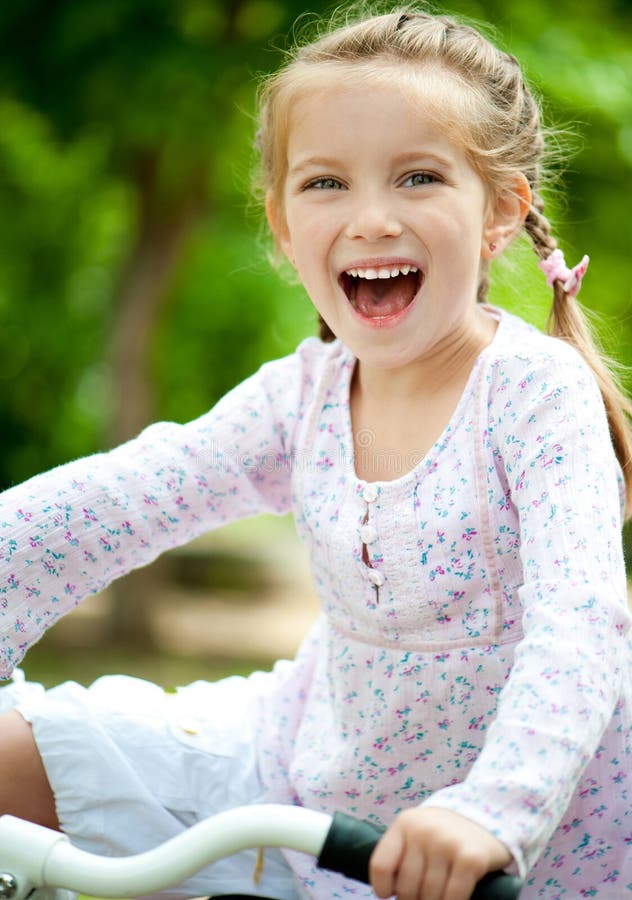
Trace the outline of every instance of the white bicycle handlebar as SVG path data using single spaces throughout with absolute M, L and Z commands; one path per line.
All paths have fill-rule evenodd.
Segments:
M 181 834 L 147 852 L 122 858 L 101 857 L 73 847 L 63 834 L 10 816 L 0 816 L 0 900 L 24 900 L 34 888 L 56 888 L 108 898 L 132 897 L 155 892 L 180 883 L 207 865 L 245 849 L 255 847 L 281 847 L 301 851 L 318 857 L 318 865 L 368 883 L 368 859 L 383 830 L 341 814 L 333 816 L 300 807 L 270 804 L 242 807 L 224 812 L 202 821 Z M 519 896 L 521 881 L 503 873 L 492 873 L 479 883 L 471 900 L 514 900 Z

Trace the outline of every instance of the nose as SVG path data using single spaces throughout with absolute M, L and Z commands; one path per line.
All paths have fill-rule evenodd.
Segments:
M 379 192 L 370 191 L 355 194 L 350 211 L 350 216 L 345 231 L 347 238 L 356 239 L 360 238 L 373 243 L 385 237 L 399 237 L 402 233 L 403 227 L 396 213 L 391 199 Z

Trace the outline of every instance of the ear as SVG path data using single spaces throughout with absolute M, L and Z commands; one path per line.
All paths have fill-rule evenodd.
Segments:
M 283 212 L 279 209 L 278 204 L 274 197 L 272 192 L 269 190 L 266 194 L 265 206 L 267 219 L 278 249 L 283 252 L 292 265 L 294 265 L 292 246 L 286 220 Z
M 481 251 L 482 258 L 488 260 L 500 255 L 516 236 L 522 227 L 530 208 L 532 200 L 532 194 L 528 181 L 522 173 L 518 173 L 515 177 L 511 189 L 501 194 L 490 209 L 489 215 L 483 231 L 483 241 Z

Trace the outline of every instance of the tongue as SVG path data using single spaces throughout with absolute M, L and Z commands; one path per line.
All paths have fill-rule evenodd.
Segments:
M 370 280 L 362 278 L 358 280 L 354 301 L 356 307 L 365 317 L 372 318 L 392 316 L 402 311 L 411 303 L 415 294 L 417 285 L 417 277 L 412 273 L 406 276 L 401 275 L 387 279 L 376 279 Z

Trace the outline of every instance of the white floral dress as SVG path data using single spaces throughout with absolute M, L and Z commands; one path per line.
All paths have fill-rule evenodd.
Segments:
M 323 611 L 295 660 L 251 681 L 257 698 L 256 752 L 266 799 L 340 810 L 387 824 L 399 810 L 422 803 L 451 808 L 483 824 L 507 844 L 526 883 L 523 898 L 620 898 L 632 892 L 632 678 L 626 588 L 621 545 L 621 475 L 611 447 L 602 401 L 592 375 L 573 349 L 505 313 L 493 311 L 500 323 L 493 341 L 479 356 L 451 421 L 432 449 L 420 462 L 392 456 L 394 480 L 370 482 L 355 477 L 348 391 L 355 361 L 344 345 L 308 339 L 289 357 L 266 365 L 201 418 L 186 425 L 158 424 L 115 451 L 69 464 L 8 491 L 0 499 L 0 650 L 5 677 L 44 630 L 83 598 L 168 548 L 244 515 L 292 512 L 309 551 Z M 304 855 L 288 854 L 305 892 L 318 896 L 370 895 L 367 888 L 318 871 Z

